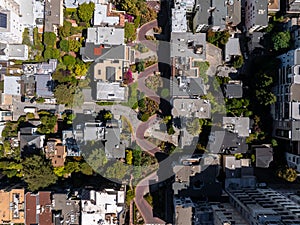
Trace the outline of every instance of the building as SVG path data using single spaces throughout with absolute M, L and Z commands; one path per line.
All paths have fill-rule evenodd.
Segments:
M 26 63 L 22 64 L 22 69 L 24 74 L 27 75 L 43 74 L 47 74 L 52 73 L 56 70 L 57 64 L 58 63 L 56 59 L 49 59 L 49 62 L 35 63 Z
M 0 211 L 0 224 L 24 224 L 25 220 L 25 210 L 24 199 L 25 201 L 24 194 L 24 189 L 11 189 L 10 191 L 2 190 L 0 190 L 0 206 L 1 204 Z
M 52 206 L 51 197 L 51 192 L 39 192 L 36 194 L 29 192 L 27 192 L 25 196 L 25 207 L 26 211 L 25 212 L 26 216 L 25 221 L 25 225 L 39 224 L 40 225 L 53 225 L 52 220 L 52 214 L 51 210 Z
M 249 33 L 254 33 L 253 32 L 262 30 L 268 26 L 268 0 L 259 0 L 261 1 L 253 0 L 245 0 L 245 25 Z
M 24 28 L 23 27 L 22 20 L 20 14 L 20 6 L 18 2 L 14 0 L 1 0 L 0 3 L 0 42 L 2 42 L 12 44 L 21 44 L 22 42 L 22 33 Z
M 240 48 L 239 38 L 232 38 L 232 37 L 228 39 L 228 41 L 225 46 L 225 62 L 232 62 L 232 60 L 237 56 L 242 56 Z
M 278 85 L 274 89 L 274 93 L 276 97 L 276 103 L 273 105 L 271 110 L 273 118 L 273 136 L 282 140 L 283 140 L 286 145 L 286 150 L 288 153 L 287 162 L 292 164 L 296 163 L 288 160 L 296 158 L 300 155 L 300 110 L 300 94 L 299 90 L 300 84 L 300 75 L 299 71 L 300 63 L 300 49 L 289 50 L 286 54 L 279 56 L 281 62 L 280 67 L 278 73 Z
M 268 0 L 268 12 L 271 13 L 275 13 L 279 11 L 280 11 L 280 7 L 281 1 L 279 0 Z
M 81 156 L 81 151 L 77 143 L 77 138 L 76 131 L 72 130 L 63 130 L 62 133 L 62 144 L 66 147 L 67 155 L 67 156 L 71 156 L 73 157 L 77 156 Z
M 287 0 L 286 3 L 287 1 L 286 6 L 286 12 L 289 14 L 296 14 L 296 15 L 300 13 L 300 2 L 296 0 Z
M 223 90 L 224 88 L 224 97 L 229 98 L 242 98 L 243 96 L 243 89 L 242 82 L 238 80 L 230 80 L 229 83 L 225 84 Z
M 96 87 L 96 94 L 95 99 L 101 101 L 121 101 L 123 102 L 127 100 L 127 88 L 124 86 L 120 86 L 122 85 L 118 82 L 109 83 L 105 82 L 97 82 Z
M 58 29 L 59 26 L 63 26 L 63 0 L 46 0 L 45 3 L 44 25 L 44 32 L 52 32 L 57 33 Z
M 52 206 L 53 224 L 68 225 L 70 224 L 75 225 L 79 225 L 80 223 L 80 200 L 70 198 L 67 194 L 62 194 L 56 193 L 52 195 Z
M 28 47 L 27 45 L 19 44 L 6 44 L 0 43 L 0 60 L 5 60 L 3 61 L 12 60 L 28 60 Z
M 248 145 L 246 143 L 246 138 L 244 137 L 240 137 L 235 133 L 230 132 L 226 130 L 214 130 L 216 131 L 212 131 L 209 137 L 207 148 L 208 150 L 209 148 L 210 152 L 217 153 L 224 153 L 229 152 L 230 154 L 241 153 L 246 153 L 248 149 Z
M 91 2 L 96 3 L 108 3 L 108 0 L 64 0 L 64 4 L 65 8 L 76 8 L 80 5 L 84 3 L 88 3 L 87 4 Z
M 16 96 L 20 96 L 21 94 L 21 77 L 19 76 L 9 76 L 5 75 L 4 78 L 4 87 L 3 94 L 7 95 Z
M 237 26 L 241 21 L 241 0 L 235 0 L 225 1 L 213 0 L 211 1 L 207 0 L 201 1 L 203 0 L 196 0 L 195 5 L 193 11 L 193 32 L 206 32 L 210 28 L 216 31 L 224 30 L 228 26 Z
M 52 79 L 52 78 L 51 74 L 47 73 L 49 74 L 38 74 L 34 75 L 36 83 L 36 94 L 38 97 L 49 98 L 53 98 L 54 95 L 53 90 L 54 92 L 54 82 Z
M 0 108 L 0 122 L 7 121 L 12 121 L 12 120 L 13 116 L 12 118 L 13 112 L 11 111 L 5 110 L 1 110 Z
M 201 198 L 206 199 L 206 198 L 213 199 L 217 199 L 221 194 L 222 190 L 221 185 L 216 179 L 219 173 L 220 158 L 216 155 L 210 155 L 202 158 L 198 157 L 190 157 L 182 156 L 178 162 L 173 162 L 173 172 L 175 176 L 175 179 L 172 185 L 173 192 L 175 196 L 184 197 L 193 197 L 201 199 Z
M 178 0 L 174 0 L 174 8 L 171 9 L 172 23 L 171 27 L 171 31 L 174 32 L 182 32 L 184 33 L 188 31 L 187 20 L 187 9 L 186 2 L 188 1 Z
M 50 138 L 47 142 L 45 149 L 45 152 L 46 158 L 50 159 L 52 163 L 53 167 L 60 167 L 64 166 L 64 164 L 67 154 L 65 147 L 61 142 L 59 139 L 56 139 Z
M 87 38 L 85 44 L 85 46 L 80 48 L 80 53 L 84 62 L 92 62 L 97 59 L 104 56 L 107 57 L 101 59 L 117 59 L 121 56 L 122 57 L 126 56 L 124 52 L 122 55 L 122 52 L 129 51 L 129 48 L 123 48 L 119 45 L 124 45 L 124 28 L 104 27 L 94 27 L 92 28 L 88 28 L 87 33 Z M 127 58 L 131 60 L 131 56 Z M 107 56 L 105 55 L 110 54 Z
M 100 3 L 96 3 L 95 5 L 95 9 L 93 19 L 93 25 L 96 26 L 107 26 L 120 27 L 124 27 L 125 23 L 125 12 L 123 11 L 117 11 L 112 9 L 112 5 L 111 3 L 105 4 Z
M 250 121 L 249 117 L 223 117 L 223 128 L 231 132 L 238 134 L 239 137 L 248 137 L 250 132 Z
M 206 119 L 211 117 L 211 107 L 210 103 L 206 100 L 194 98 L 195 99 L 189 98 L 176 98 L 173 100 L 173 104 L 172 113 L 173 117 L 179 117 L 194 118 L 194 117 Z
M 255 156 L 255 166 L 258 168 L 268 168 L 273 160 L 273 148 L 269 145 L 252 145 L 251 147 L 254 152 Z
M 105 189 L 102 191 L 86 190 L 82 192 L 81 209 L 81 225 L 96 225 L 100 224 L 107 225 L 115 223 L 118 223 L 121 219 L 123 215 L 124 211 L 125 198 L 125 194 L 124 190 Z
M 19 137 L 20 142 L 20 146 L 21 156 L 24 157 L 38 152 L 43 149 L 45 139 L 45 135 L 36 134 L 37 128 L 27 127 L 25 128 L 21 128 L 18 135 Z
M 243 217 L 249 224 L 265 225 L 266 224 L 278 224 L 282 225 L 287 224 L 299 224 L 300 219 L 299 217 L 300 209 L 300 205 L 274 190 L 267 188 L 263 189 L 259 188 L 231 188 L 226 190 L 228 192 L 230 203 Z

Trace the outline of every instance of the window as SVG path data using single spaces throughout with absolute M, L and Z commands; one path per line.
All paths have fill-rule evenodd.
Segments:
M 101 70 L 99 68 L 98 73 L 98 75 L 101 75 Z

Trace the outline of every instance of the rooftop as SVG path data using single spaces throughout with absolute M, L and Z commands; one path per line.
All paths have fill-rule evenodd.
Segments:
M 100 44 L 109 45 L 124 45 L 124 30 L 123 28 L 105 27 L 91 27 L 93 28 L 88 28 L 87 33 L 87 37 L 86 42 L 89 43 L 93 43 L 96 45 L 102 45 Z
M 173 106 L 172 113 L 173 117 L 189 117 L 206 118 L 210 118 L 210 112 L 211 106 L 209 102 L 205 100 L 196 98 L 195 99 L 185 98 L 175 98 L 173 101 Z
M 63 0 L 46 0 L 45 3 L 45 12 L 44 31 L 47 32 L 57 32 L 57 29 L 58 27 L 63 25 Z
M 239 83 L 229 83 L 224 85 L 224 90 L 226 99 L 227 98 L 242 98 L 243 96 L 243 88 L 241 82 Z
M 5 94 L 12 95 L 20 96 L 21 94 L 21 77 L 19 76 L 4 76 L 4 89 L 3 93 Z
M 250 132 L 249 133 L 250 125 L 250 121 L 249 117 L 223 117 L 223 128 L 228 130 L 234 133 L 236 133 L 241 137 L 248 137 Z
M 122 87 L 119 82 L 111 83 L 101 82 L 97 82 L 96 92 L 96 98 L 97 100 L 108 101 L 125 101 L 126 99 L 127 93 L 126 95 L 127 90 L 126 87 Z
M 52 79 L 51 74 L 37 74 L 35 75 L 36 85 L 36 92 L 37 96 L 46 98 L 49 97 L 53 97 L 54 93 L 53 92 L 54 87 L 54 83 Z

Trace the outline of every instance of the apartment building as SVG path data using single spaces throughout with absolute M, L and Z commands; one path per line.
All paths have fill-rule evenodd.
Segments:
M 268 0 L 245 0 L 245 25 L 248 31 L 251 33 L 262 30 L 268 26 Z
M 267 224 L 286 225 L 299 224 L 300 218 L 300 205 L 287 197 L 281 194 L 274 190 L 267 188 L 263 189 L 259 188 L 240 188 L 236 189 L 226 189 L 229 196 L 230 204 L 241 213 L 241 214 L 249 224 L 254 225 L 263 225 Z
M 300 156 L 300 91 L 299 93 L 300 87 L 300 48 L 297 49 L 288 51 L 288 52 L 278 57 L 281 62 L 280 67 L 278 73 L 278 84 L 274 89 L 274 93 L 276 96 L 277 101 L 272 107 L 272 113 L 274 121 L 273 130 L 273 136 L 280 139 L 284 140 L 286 144 L 287 154 L 287 160 L 289 165 L 295 167 L 300 172 L 299 160 L 300 160 L 299 154 Z

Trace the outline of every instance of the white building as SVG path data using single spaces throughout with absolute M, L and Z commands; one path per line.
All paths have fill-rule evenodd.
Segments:
M 0 42 L 13 43 L 21 43 L 22 41 L 23 24 L 20 14 L 21 16 L 20 5 L 14 0 L 0 0 Z
M 81 203 L 82 212 L 81 213 L 81 225 L 96 225 L 100 224 L 104 225 L 115 224 L 119 219 L 124 209 L 125 193 L 124 191 L 117 191 L 113 189 L 106 189 L 102 192 L 97 192 L 93 190 L 89 191 L 89 200 L 82 200 Z
M 21 94 L 21 85 L 20 80 L 21 82 L 21 77 L 19 76 L 4 76 L 4 89 L 3 93 L 7 95 L 18 96 L 22 95 Z

